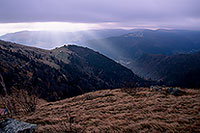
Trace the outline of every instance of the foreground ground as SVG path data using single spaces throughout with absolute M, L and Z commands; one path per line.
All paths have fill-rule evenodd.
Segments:
M 22 116 L 18 116 L 15 118 L 28 122 L 38 124 L 36 132 L 67 132 L 65 131 L 73 132 L 71 131 L 78 132 L 200 132 L 200 90 L 196 90 L 190 89 L 185 90 L 186 94 L 179 96 L 168 95 L 148 88 L 138 88 L 129 94 L 121 89 L 109 90 L 103 90 L 89 93 L 75 97 L 55 102 L 47 103 L 48 102 L 40 103 L 34 113 L 30 113 L 27 115 Z

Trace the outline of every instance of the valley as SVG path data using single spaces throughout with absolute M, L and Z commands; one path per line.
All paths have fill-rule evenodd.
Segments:
M 189 88 L 200 88 L 198 76 L 200 70 L 199 65 L 199 59 L 200 39 L 199 41 L 200 31 L 172 30 L 145 30 L 141 30 L 137 30 L 131 33 L 120 36 L 112 37 L 107 38 L 99 40 L 94 40 L 86 41 L 85 44 L 89 47 L 101 52 L 102 53 L 130 69 L 137 75 L 145 79 L 150 80 L 158 81 L 163 83 L 168 86 L 179 86 Z

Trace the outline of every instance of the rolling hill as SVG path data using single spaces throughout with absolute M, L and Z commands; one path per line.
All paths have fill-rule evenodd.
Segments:
M 0 73 L 3 79 L 1 81 L 5 86 L 8 93 L 13 89 L 25 89 L 32 93 L 32 92 L 41 95 L 39 96 L 48 100 L 53 101 L 61 99 L 68 97 L 74 96 L 88 92 L 97 90 L 102 89 L 115 88 L 133 85 L 145 82 L 137 76 L 130 70 L 108 58 L 103 55 L 96 52 L 90 49 L 73 45 L 64 46 L 50 50 L 45 50 L 37 48 L 31 47 L 26 46 L 4 41 L 0 41 Z

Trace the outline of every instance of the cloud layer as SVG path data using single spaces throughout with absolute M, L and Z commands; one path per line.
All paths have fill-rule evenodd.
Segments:
M 119 27 L 139 27 L 178 28 L 183 28 L 200 29 L 200 0 L 0 0 L 0 23 L 12 23 L 35 22 L 50 22 L 54 21 L 61 22 L 86 23 L 113 23 Z

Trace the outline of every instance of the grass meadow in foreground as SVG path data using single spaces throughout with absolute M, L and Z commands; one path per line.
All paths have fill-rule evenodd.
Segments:
M 89 93 L 55 102 L 51 102 L 39 101 L 35 111 L 24 115 L 17 115 L 13 117 L 15 118 L 24 121 L 37 124 L 36 132 L 105 132 L 200 132 L 200 90 L 190 89 L 181 89 L 187 93 L 181 96 L 168 95 L 168 94 L 155 91 L 149 88 L 135 88 L 133 89 L 125 89 L 103 90 Z

